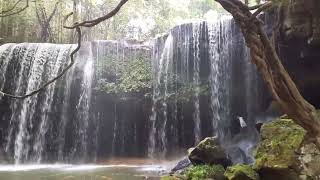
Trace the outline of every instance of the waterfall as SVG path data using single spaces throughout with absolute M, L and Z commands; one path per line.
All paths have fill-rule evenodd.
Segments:
M 153 71 L 156 72 L 154 77 L 153 100 L 152 113 L 150 118 L 151 124 L 151 130 L 149 138 L 149 152 L 148 152 L 151 157 L 155 154 L 156 150 L 162 154 L 162 158 L 166 153 L 167 142 L 166 129 L 168 117 L 167 116 L 168 112 L 167 105 L 167 100 L 169 95 L 168 92 L 168 88 L 170 81 L 169 72 L 170 66 L 170 62 L 172 62 L 173 50 L 173 38 L 171 34 L 169 34 L 165 42 L 164 46 L 159 59 L 154 59 L 153 63 L 153 67 L 158 69 Z M 156 55 L 160 49 L 155 48 L 154 49 L 154 55 Z M 161 147 L 158 149 L 156 149 L 156 146 Z
M 58 135 L 59 146 L 58 147 L 58 160 L 63 162 L 65 154 L 64 152 L 66 141 L 65 143 L 66 128 L 69 118 L 68 114 L 70 106 L 71 92 L 71 87 L 74 73 L 75 69 L 74 66 L 68 71 L 66 76 L 65 89 L 63 92 L 62 99 L 62 111 L 60 117 L 59 117 L 61 120 L 58 127 L 61 130 L 59 134 Z
M 2 46 L 0 46 L 1 61 L 0 68 L 0 72 L 2 72 L 0 81 L 1 85 L 0 86 L 0 90 L 3 90 L 6 76 L 5 76 L 6 74 L 9 61 L 9 57 L 10 57 L 12 52 L 11 50 L 14 45 L 15 44 L 6 44 Z M 2 96 L 0 96 L 0 101 L 2 98 Z
M 2 84 L 8 86 L 4 89 L 15 94 L 23 94 L 28 93 L 40 87 L 44 83 L 56 76 L 61 69 L 66 65 L 69 53 L 72 47 L 71 45 L 62 45 L 58 46 L 49 44 L 18 44 L 7 47 L 7 50 L 11 51 L 6 57 L 7 71 L 15 74 L 5 75 L 12 78 L 12 79 L 3 82 Z M 48 118 L 52 105 L 54 92 L 56 84 L 55 82 L 43 92 L 22 101 L 20 100 L 11 100 L 11 104 L 10 108 L 13 113 L 10 118 L 9 134 L 7 140 L 6 150 L 13 148 L 15 163 L 20 163 L 32 159 L 40 163 L 44 146 L 44 141 L 45 135 L 48 129 Z M 32 132 L 35 128 L 37 129 L 35 134 Z M 41 108 L 37 109 L 40 105 Z
M 220 140 L 232 149 L 239 148 L 250 157 L 250 150 L 246 149 L 245 146 L 249 147 L 257 142 L 257 138 L 252 138 L 249 136 L 256 137 L 255 122 L 254 118 L 258 109 L 257 84 L 258 80 L 256 71 L 249 58 L 249 54 L 240 31 L 235 25 L 233 19 L 229 16 L 223 16 L 213 22 L 201 22 L 185 24 L 176 27 L 171 30 L 168 35 L 157 38 L 154 43 L 153 64 L 154 83 L 152 112 L 150 118 L 150 122 L 149 145 L 148 149 L 149 157 L 165 157 L 179 152 L 179 148 L 189 147 L 199 142 L 203 137 L 212 136 L 218 136 Z M 241 123 L 246 123 L 247 127 L 240 127 Z M 167 71 L 166 64 L 170 64 L 170 70 Z M 239 122 L 239 116 L 243 121 Z M 230 143 L 235 142 L 231 147 Z M 169 76 L 171 81 L 167 81 Z
M 255 118 L 260 109 L 260 93 L 257 89 L 261 83 L 254 66 L 249 61 L 250 56 L 241 33 L 231 18 L 226 16 L 211 22 L 198 22 L 183 24 L 175 27 L 167 34 L 154 39 L 152 45 L 121 41 L 96 41 L 83 43 L 82 47 L 75 57 L 76 63 L 63 77 L 39 93 L 24 100 L 12 99 L 4 96 L 0 98 L 0 126 L 3 130 L 3 136 L 0 136 L 0 141 L 10 163 L 89 163 L 102 162 L 108 158 L 127 157 L 136 157 L 167 158 L 184 153 L 186 149 L 195 145 L 205 137 L 217 135 L 237 162 L 243 161 L 250 162 L 250 158 L 239 160 L 237 152 L 241 151 L 249 157 L 252 148 L 258 140 L 255 128 Z M 20 95 L 33 91 L 58 74 L 70 61 L 69 56 L 75 45 L 41 44 L 24 43 L 20 44 L 5 44 L 0 47 L 0 72 L 0 90 Z M 145 69 L 138 69 L 142 65 L 149 67 L 150 77 L 147 83 L 152 83 L 152 87 L 147 86 L 136 92 L 136 83 L 129 77 L 143 74 Z
M 42 154 L 44 149 L 45 137 L 46 134 L 49 127 L 48 117 L 52 106 L 54 92 L 56 84 L 57 83 L 53 83 L 50 87 L 47 88 L 45 95 L 42 100 L 43 102 L 40 114 L 41 114 L 40 118 L 41 120 L 33 148 L 35 156 L 37 162 L 40 163 L 42 159 Z M 40 47 L 46 50 L 45 51 L 44 53 L 50 52 L 48 51 L 57 51 L 57 54 L 58 55 L 54 55 L 53 59 L 49 58 L 47 61 L 47 65 L 49 65 L 49 66 L 46 70 L 45 76 L 47 76 L 43 83 L 44 83 L 57 76 L 61 69 L 66 64 L 68 55 L 70 50 L 70 46 L 69 45 L 66 49 L 60 50 L 56 50 L 56 46 L 52 47 L 52 48 L 45 46 Z M 44 60 L 48 57 L 47 55 L 43 55 L 43 51 L 41 56 Z M 20 158 L 16 159 L 19 163 Z M 39 101 L 38 100 L 37 102 L 33 104 L 39 103 Z M 35 96 L 31 98 L 35 98 L 38 96 Z M 33 111 L 36 109 L 34 108 L 31 110 Z M 21 130 L 19 128 L 19 134 Z M 22 142 L 18 142 L 19 145 Z M 32 123 L 30 126 L 33 127 Z M 17 139 L 19 139 L 19 135 Z M 36 58 L 38 58 L 37 55 Z M 40 73 L 43 74 L 43 72 Z M 21 121 L 20 124 L 22 124 Z M 53 45 L 48 45 L 51 46 Z M 32 112 L 35 113 L 37 112 Z M 31 116 L 30 119 L 32 118 Z M 19 153 L 19 148 L 18 151 Z
M 80 62 L 68 72 L 63 78 L 47 87 L 46 90 L 24 100 L 2 99 L 9 104 L 11 113 L 7 118 L 10 119 L 5 151 L 9 154 L 13 154 L 13 161 L 17 164 L 21 163 L 34 162 L 40 163 L 51 159 L 52 152 L 57 154 L 59 160 L 66 160 L 65 156 L 77 158 L 72 154 L 76 153 L 79 158 L 85 160 L 87 151 L 88 142 L 87 131 L 89 124 L 89 115 L 91 99 L 91 94 L 93 78 L 93 57 L 91 47 L 91 43 L 79 51 L 80 55 L 75 59 Z M 56 77 L 70 61 L 69 55 L 74 47 L 70 45 L 38 44 L 7 44 L 0 47 L 1 61 L 1 68 L 5 74 L 2 74 L 1 83 L 1 89 L 14 94 L 23 94 L 28 93 L 38 88 L 44 83 Z M 72 88 L 77 84 L 73 81 L 76 75 L 81 77 L 78 100 L 76 107 L 76 113 L 70 116 L 71 97 Z M 71 146 L 66 147 L 66 137 L 71 132 L 65 133 L 72 125 L 76 130 L 73 135 L 75 143 L 72 145 L 72 150 L 65 150 Z M 70 124 L 69 119 L 76 118 L 78 122 Z M 75 69 L 82 69 L 83 74 L 75 73 Z M 50 144 L 49 140 L 56 144 Z
M 200 84 L 200 40 L 200 34 L 202 26 L 201 23 L 197 23 L 193 25 L 193 42 L 194 48 L 193 52 L 194 52 L 193 56 L 194 60 L 193 65 L 193 84 L 195 88 L 193 101 L 194 103 L 194 111 L 193 115 L 194 123 L 194 132 L 195 144 L 197 144 L 201 140 L 200 117 L 200 102 L 199 98 Z
M 77 117 L 76 126 L 75 126 L 78 130 L 76 136 L 76 140 L 73 152 L 72 151 L 72 156 L 77 156 L 85 160 L 87 159 L 88 147 L 88 135 L 87 130 L 89 126 L 89 120 L 90 116 L 89 113 L 91 104 L 92 86 L 94 71 L 94 63 L 92 51 L 92 46 L 90 42 L 89 45 L 86 45 L 87 48 L 80 51 L 80 56 L 78 59 L 79 61 L 84 63 L 83 69 L 82 80 L 80 90 L 80 95 L 79 100 L 76 106 L 76 119 Z
M 232 59 L 232 47 L 231 47 L 233 35 L 232 30 L 231 22 L 232 22 L 230 17 L 226 17 L 218 20 L 219 21 L 208 23 L 208 32 L 209 46 L 210 60 L 211 68 L 209 77 L 211 90 L 211 101 L 212 121 L 212 125 L 215 135 L 223 139 L 228 132 L 225 128 L 230 125 L 230 108 L 230 97 L 231 93 L 232 83 L 230 78 L 232 73 L 231 63 Z M 243 59 L 247 61 L 247 58 Z

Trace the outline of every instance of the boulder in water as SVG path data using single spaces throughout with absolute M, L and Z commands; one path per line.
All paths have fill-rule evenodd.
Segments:
M 224 172 L 225 177 L 229 180 L 259 180 L 260 178 L 258 173 L 250 166 L 248 165 L 239 164 L 232 166 L 228 167 L 225 173 Z
M 196 165 L 203 164 L 220 164 L 225 167 L 226 167 L 231 164 L 231 162 L 228 157 L 225 150 L 221 145 L 217 137 L 208 137 L 203 140 L 195 147 L 188 150 L 188 157 L 192 164 Z

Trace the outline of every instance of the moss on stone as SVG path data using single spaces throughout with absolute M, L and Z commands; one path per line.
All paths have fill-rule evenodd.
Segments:
M 259 180 L 259 174 L 250 166 L 248 165 L 239 164 L 232 166 L 227 168 L 227 169 L 224 175 L 229 180 Z
M 295 151 L 299 149 L 302 144 L 306 134 L 306 132 L 303 128 L 296 124 L 290 119 L 287 119 L 287 117 L 281 117 L 283 118 L 263 125 L 261 131 L 261 141 L 258 146 L 255 152 L 254 156 L 256 160 L 255 163 L 255 168 L 259 169 L 260 168 L 279 168 L 277 169 L 288 168 L 294 166 L 296 159 L 296 155 Z
M 188 180 L 201 180 L 205 179 L 210 178 L 217 180 L 223 180 L 225 179 L 224 175 L 225 169 L 220 165 L 198 165 L 200 166 L 195 166 L 191 167 L 186 170 L 186 176 Z

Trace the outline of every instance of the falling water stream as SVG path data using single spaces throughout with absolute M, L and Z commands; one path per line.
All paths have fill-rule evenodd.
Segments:
M 193 58 L 194 56 L 193 69 L 193 85 L 195 88 L 194 93 L 194 97 L 193 101 L 194 103 L 194 111 L 193 115 L 194 123 L 194 132 L 195 144 L 197 144 L 201 139 L 201 133 L 200 122 L 201 124 L 200 115 L 200 102 L 199 98 L 200 84 L 200 33 L 202 29 L 201 23 L 195 23 L 193 26 L 193 43 L 194 47 L 193 51 L 194 53 Z
M 152 113 L 150 118 L 151 124 L 151 130 L 149 138 L 149 156 L 155 155 L 156 146 L 159 146 L 160 148 L 159 152 L 161 152 L 163 158 L 166 153 L 167 141 L 166 133 L 167 119 L 167 109 L 168 87 L 168 83 L 170 80 L 168 75 L 170 62 L 172 59 L 173 42 L 173 38 L 170 33 L 165 42 L 164 48 L 158 63 L 159 64 L 153 65 L 159 68 L 156 72 L 156 77 L 154 77 L 155 81 L 154 85 L 153 100 Z M 157 123 L 157 120 L 159 120 L 159 116 L 162 118 L 160 123 Z M 157 112 L 158 108 L 161 110 Z M 160 112 L 162 114 L 157 114 Z M 157 59 L 154 60 L 157 62 Z M 158 142 L 158 145 L 155 144 Z
M 174 28 L 166 35 L 157 38 L 149 45 L 112 41 L 97 41 L 84 43 L 76 58 L 76 63 L 63 78 L 49 86 L 46 90 L 22 101 L 0 96 L 1 125 L 4 130 L 1 141 L 7 162 L 17 164 L 35 163 L 39 164 L 50 163 L 103 163 L 106 159 L 121 157 L 148 157 L 162 159 L 183 154 L 187 148 L 193 146 L 206 136 L 217 136 L 223 141 L 234 142 L 232 148 L 239 148 L 247 154 L 251 153 L 249 147 L 257 141 L 250 137 L 254 132 L 241 128 L 238 121 L 239 117 L 249 128 L 254 126 L 255 113 L 258 108 L 254 105 L 259 101 L 257 92 L 258 80 L 255 70 L 249 62 L 249 55 L 239 30 L 236 29 L 231 18 L 225 17 L 212 22 L 198 22 L 180 25 Z M 21 44 L 5 44 L 0 47 L 0 72 L 0 89 L 15 94 L 25 94 L 38 88 L 61 72 L 70 61 L 69 55 L 75 45 L 39 44 L 23 43 Z M 117 83 L 125 65 L 140 58 L 145 59 L 152 69 L 152 88 L 143 93 L 106 93 L 105 87 L 100 85 Z M 233 141 L 235 136 L 239 137 L 237 141 Z
M 240 140 L 235 142 L 232 148 L 240 147 L 246 154 L 250 156 L 250 151 L 243 146 L 250 147 L 257 142 L 257 139 L 248 139 L 249 134 L 254 134 L 253 137 L 256 137 L 254 126 L 254 115 L 255 117 L 257 98 L 257 74 L 249 59 L 248 51 L 239 32 L 235 27 L 233 20 L 230 16 L 224 16 L 213 22 L 197 22 L 178 26 L 172 29 L 168 36 L 164 36 L 156 39 L 154 44 L 153 63 L 154 78 L 153 101 L 152 112 L 150 118 L 151 127 L 149 137 L 149 145 L 148 149 L 149 157 L 165 157 L 168 153 L 177 152 L 176 145 L 189 147 L 197 143 L 203 138 L 209 136 L 218 136 L 222 142 L 233 142 L 232 137 L 238 134 L 237 136 L 244 136 L 245 141 Z M 244 123 L 249 124 L 250 131 L 242 132 L 238 118 L 242 119 Z M 233 128 L 237 125 L 240 130 L 239 134 Z

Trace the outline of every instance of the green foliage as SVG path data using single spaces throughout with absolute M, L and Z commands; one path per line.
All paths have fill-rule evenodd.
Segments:
M 254 169 L 250 166 L 248 165 L 239 164 L 232 166 L 227 168 L 227 169 L 224 175 L 226 176 L 228 180 L 259 180 L 259 174 L 253 170 Z
M 124 91 L 125 92 L 137 92 L 142 90 L 146 90 L 151 88 L 151 79 L 152 81 L 151 72 L 151 67 L 146 63 L 144 59 L 140 58 L 136 60 L 131 62 L 130 62 L 123 74 L 121 75 L 119 80 L 120 80 L 119 86 L 120 90 Z
M 37 2 L 39 8 L 44 8 L 46 13 L 49 14 L 53 11 L 55 5 L 59 0 L 49 0 L 51 1 L 40 0 L 30 1 L 29 2 L 29 7 L 21 13 L 6 17 L 0 18 L 0 38 L 3 38 L 3 42 L 40 42 L 41 25 L 37 17 L 36 10 L 35 2 Z M 58 10 L 55 14 L 50 24 L 52 31 L 52 35 L 54 38 L 54 42 L 63 42 L 67 43 L 70 31 L 62 28 L 63 16 L 68 13 L 72 11 L 72 9 L 68 9 L 70 2 L 60 0 L 59 7 L 58 5 Z M 0 11 L 4 11 L 12 8 L 14 4 L 19 1 L 4 0 L 0 0 Z M 16 7 L 13 11 L 14 12 L 24 7 L 26 1 L 22 0 Z M 40 7 L 39 5 L 44 5 Z
M 195 166 L 191 167 L 186 170 L 186 175 L 188 180 L 201 180 L 205 179 L 210 178 L 217 180 L 220 180 L 225 179 L 223 173 L 224 175 L 225 170 L 224 170 L 223 166 L 219 165 L 214 165 L 208 166 L 210 165 L 198 165 L 200 166 Z
M 152 80 L 151 67 L 147 60 L 142 57 L 137 57 L 136 59 L 132 59 L 128 62 L 120 62 L 112 58 L 107 60 L 104 70 L 104 75 L 108 78 L 99 80 L 98 85 L 98 89 L 110 94 L 127 93 L 137 93 L 141 92 L 145 93 L 152 88 Z

